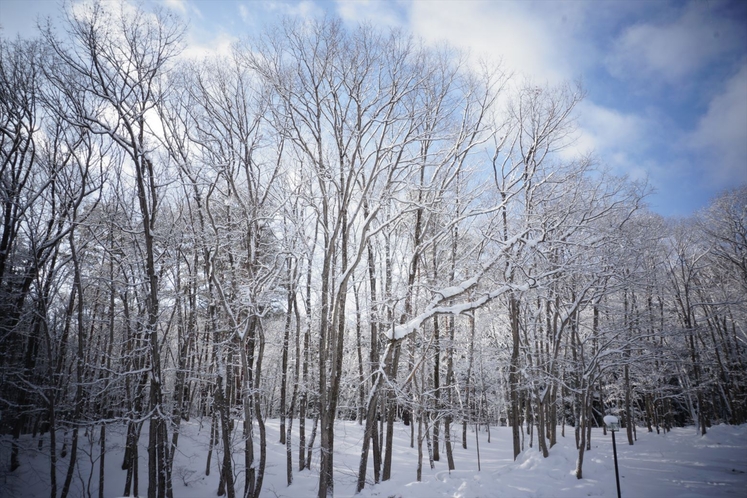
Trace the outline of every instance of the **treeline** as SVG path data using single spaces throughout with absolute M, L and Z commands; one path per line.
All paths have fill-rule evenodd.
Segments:
M 107 427 L 126 426 L 125 496 L 172 497 L 172 465 L 182 422 L 198 416 L 212 428 L 205 473 L 218 460 L 221 495 L 260 496 L 268 445 L 285 444 L 289 485 L 296 470 L 319 469 L 319 497 L 333 495 L 334 420 L 347 417 L 365 425 L 357 488 L 391 478 L 393 426 L 399 416 L 411 420 L 411 444 L 419 447 L 419 467 L 445 457 L 453 470 L 452 444 L 468 445 L 467 426 L 511 425 L 514 456 L 533 444 L 547 457 L 560 433 L 573 429 L 579 451 L 576 473 L 579 478 L 591 431 L 606 413 L 619 414 L 631 445 L 637 428 L 658 431 L 693 423 L 705 434 L 710 424 L 746 422 L 747 187 L 725 193 L 691 219 L 668 220 L 645 210 L 645 186 L 612 175 L 589 158 L 572 156 L 573 116 L 583 92 L 571 86 L 539 87 L 510 80 L 498 67 L 473 65 L 449 48 L 428 48 L 403 33 L 344 27 L 337 19 L 286 21 L 232 48 L 231 55 L 198 62 L 182 57 L 184 24 L 173 14 L 91 3 L 69 9 L 60 31 L 47 24 L 34 39 L 0 40 L 0 397 L 3 466 L 18 469 L 20 438 L 31 433 L 49 456 L 52 497 L 70 495 L 82 430 L 99 434 L 99 496 L 104 496 Z M 147 430 L 148 481 L 138 482 L 138 439 Z M 266 441 L 266 418 L 281 418 L 281 441 Z M 243 463 L 230 458 L 235 444 L 245 449 Z M 291 441 L 292 425 L 298 424 L 299 441 Z

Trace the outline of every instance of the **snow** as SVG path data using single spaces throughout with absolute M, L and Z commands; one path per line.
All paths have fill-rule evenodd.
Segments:
M 441 300 L 450 299 L 464 292 L 468 289 L 474 286 L 478 283 L 479 278 L 475 276 L 456 286 L 452 286 L 441 289 L 435 292 L 441 295 Z
M 609 427 L 613 425 L 618 425 L 619 421 L 617 417 L 613 415 L 605 415 L 603 419 L 605 425 Z
M 478 283 L 478 277 L 473 277 L 460 285 L 446 288 L 435 292 L 436 296 L 423 312 L 403 324 L 395 326 L 389 334 L 389 338 L 397 340 L 404 338 L 418 329 L 424 321 L 438 314 L 447 314 L 458 315 L 479 308 L 509 290 L 528 291 L 529 284 L 517 285 L 505 285 L 491 291 L 477 296 L 471 300 L 451 305 L 439 305 L 444 301 L 467 291 Z
M 572 428 L 566 427 L 566 438 L 561 437 L 546 460 L 535 446 L 526 449 L 513 462 L 510 427 L 491 427 L 492 442 L 488 444 L 486 431 L 480 430 L 480 460 L 482 471 L 478 472 L 474 428 L 468 431 L 468 450 L 462 449 L 460 440 L 454 444 L 455 471 L 448 472 L 444 448 L 434 470 L 429 469 L 426 448 L 422 482 L 416 482 L 417 449 L 409 447 L 410 428 L 398 422 L 395 431 L 392 480 L 374 486 L 370 457 L 366 488 L 358 495 L 362 498 L 484 498 L 543 497 L 574 498 L 587 496 L 616 497 L 616 487 L 610 434 L 604 436 L 601 429 L 592 429 L 591 451 L 586 451 L 583 468 L 584 479 L 578 480 L 573 473 L 577 456 Z M 638 441 L 631 447 L 622 432 L 616 435 L 622 497 L 747 497 L 747 426 L 712 426 L 706 436 L 700 436 L 694 427 L 678 428 L 666 434 L 647 433 L 645 428 L 638 428 Z M 211 476 L 204 476 L 210 422 L 206 418 L 201 426 L 199 420 L 184 422 L 173 470 L 174 496 L 178 498 L 200 498 L 217 495 L 218 463 L 223 455 L 219 447 L 213 454 Z M 0 496 L 19 498 L 49 496 L 49 459 L 45 449 L 37 452 L 37 440 L 22 437 L 21 467 L 13 473 L 8 473 L 9 441 L 4 435 L 0 442 Z M 299 473 L 294 469 L 294 484 L 287 488 L 285 481 L 285 447 L 279 444 L 279 420 L 269 420 L 267 424 L 268 438 L 268 461 L 262 496 L 287 498 L 316 496 L 318 481 L 319 447 L 314 453 L 312 470 Z M 335 454 L 335 497 L 354 497 L 362 428 L 354 422 L 338 421 L 336 427 Z M 71 496 L 88 496 L 84 489 L 90 484 L 91 496 L 98 496 L 98 428 L 86 436 L 81 432 L 79 455 L 81 470 L 74 479 Z M 124 489 L 125 471 L 121 470 L 125 426 L 112 424 L 107 429 L 109 450 L 106 455 L 105 496 L 120 496 Z M 140 495 L 145 495 L 147 474 L 147 428 L 143 428 L 139 453 Z M 64 478 L 68 457 L 60 460 L 58 470 L 58 493 Z M 298 421 L 294 421 L 293 456 L 296 466 Z M 243 468 L 234 469 L 237 476 L 237 490 L 243 489 Z M 241 444 L 236 444 L 234 461 L 237 465 L 243 461 Z M 462 428 L 455 423 L 453 432 L 459 437 Z M 236 443 L 242 424 L 237 424 Z

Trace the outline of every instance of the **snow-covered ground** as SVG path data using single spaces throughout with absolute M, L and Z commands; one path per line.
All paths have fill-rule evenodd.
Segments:
M 426 447 L 422 482 L 416 482 L 417 449 L 409 447 L 409 428 L 399 423 L 396 430 L 392 480 L 373 486 L 371 469 L 361 498 L 512 497 L 554 497 L 617 496 L 610 434 L 603 436 L 601 430 L 593 429 L 591 450 L 585 454 L 584 479 L 578 480 L 573 473 L 577 454 L 572 429 L 551 449 L 549 458 L 544 459 L 535 447 L 525 450 L 514 463 L 512 459 L 510 427 L 491 428 L 491 442 L 487 443 L 487 432 L 480 431 L 480 472 L 473 429 L 468 432 L 468 450 L 455 444 L 454 455 L 457 469 L 449 474 L 444 451 L 432 471 L 428 466 Z M 616 435 L 622 497 L 747 497 L 747 425 L 736 427 L 722 425 L 711 428 L 705 437 L 699 436 L 694 427 L 675 429 L 667 434 L 648 433 L 638 428 L 638 440 L 632 447 L 627 444 L 624 432 Z M 213 452 L 211 476 L 204 476 L 209 425 L 193 421 L 184 424 L 173 471 L 174 495 L 178 498 L 204 498 L 216 495 L 218 480 L 217 464 L 222 452 Z M 12 474 L 7 471 L 9 456 L 9 440 L 3 439 L 1 445 L 0 498 L 36 498 L 50 495 L 47 447 L 37 451 L 37 440 L 23 439 L 22 467 Z M 271 419 L 268 424 L 268 462 L 262 497 L 312 497 L 316 495 L 318 476 L 316 470 L 294 473 L 294 484 L 288 488 L 285 479 L 285 448 L 278 443 L 279 422 Z M 338 422 L 335 443 L 335 496 L 346 497 L 354 495 L 362 428 L 353 422 Z M 82 437 L 79 457 L 83 463 L 75 476 L 71 496 L 98 496 L 97 429 L 92 437 Z M 108 451 L 106 455 L 105 497 L 121 496 L 124 489 L 125 472 L 121 470 L 123 434 L 122 427 L 108 428 Z M 147 454 L 144 445 L 140 451 L 140 495 L 146 494 Z M 60 460 L 57 479 L 59 492 L 67 465 L 67 458 Z M 238 464 L 244 460 L 239 444 L 233 461 Z M 239 471 L 237 489 L 243 489 L 243 473 Z M 142 433 L 141 443 L 147 443 L 147 427 Z M 318 456 L 315 452 L 312 468 L 317 469 Z M 297 439 L 297 421 L 294 425 L 294 446 Z M 458 436 L 462 427 L 454 425 Z M 298 453 L 294 447 L 294 463 Z

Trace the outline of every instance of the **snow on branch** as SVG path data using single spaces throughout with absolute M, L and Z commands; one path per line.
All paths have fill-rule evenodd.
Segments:
M 507 284 L 482 294 L 471 300 L 449 305 L 441 305 L 445 301 L 455 298 L 476 286 L 479 282 L 479 276 L 475 276 L 458 285 L 445 288 L 435 292 L 435 297 L 423 312 L 406 322 L 394 327 L 388 335 L 390 339 L 395 340 L 403 339 L 420 327 L 425 320 L 440 314 L 451 314 L 456 315 L 463 314 L 481 307 L 498 297 L 509 291 L 525 291 L 529 289 L 529 284 L 517 285 L 511 285 Z
M 395 326 L 386 335 L 392 340 L 399 340 L 406 337 L 420 327 L 424 321 L 436 315 L 443 314 L 459 315 L 479 308 L 507 292 L 512 291 L 524 292 L 535 285 L 538 279 L 530 277 L 532 284 L 505 284 L 491 291 L 479 294 L 473 299 L 459 303 L 443 305 L 445 301 L 451 301 L 474 288 L 479 284 L 480 280 L 497 262 L 499 258 L 495 258 L 472 277 L 456 285 L 449 286 L 433 292 L 434 297 L 422 313 L 403 323 Z M 517 243 L 527 243 L 526 236 L 527 230 L 501 242 L 503 246 L 502 254 L 506 253 Z

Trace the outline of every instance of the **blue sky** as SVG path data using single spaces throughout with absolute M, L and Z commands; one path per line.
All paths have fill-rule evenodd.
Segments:
M 447 42 L 478 57 L 500 58 L 516 82 L 528 79 L 537 84 L 558 84 L 568 81 L 581 81 L 588 95 L 578 110 L 578 139 L 574 145 L 577 152 L 593 151 L 600 164 L 636 179 L 647 178 L 656 191 L 648 200 L 651 210 L 667 216 L 687 216 L 703 206 L 720 191 L 747 183 L 747 1 L 570 1 L 558 0 L 532 1 L 371 0 L 309 1 L 217 0 L 143 0 L 144 5 L 161 4 L 176 10 L 189 20 L 187 56 L 197 57 L 227 50 L 231 42 L 261 30 L 281 16 L 337 15 L 351 25 L 365 20 L 385 28 L 399 27 L 430 43 Z M 60 17 L 61 3 L 56 0 L 0 0 L 0 22 L 4 36 L 33 35 L 37 15 Z

